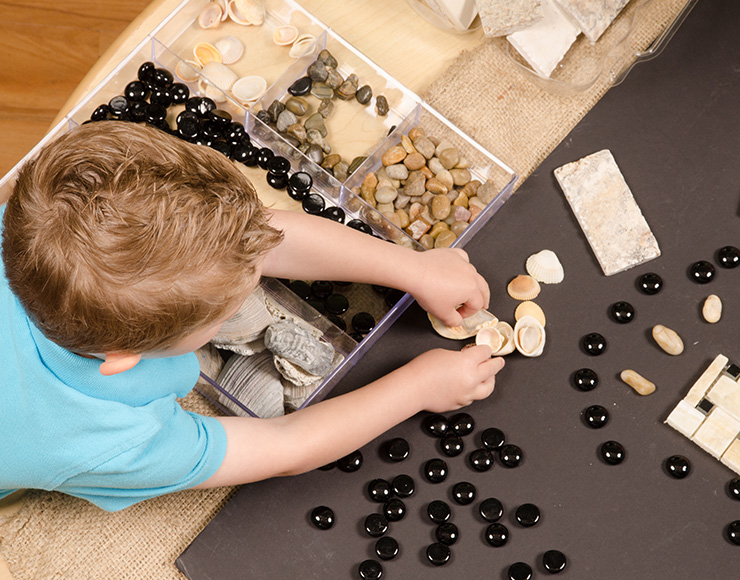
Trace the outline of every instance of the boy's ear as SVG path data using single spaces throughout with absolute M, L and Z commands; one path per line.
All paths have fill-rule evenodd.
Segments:
M 117 374 L 133 368 L 141 359 L 141 354 L 119 353 L 107 353 L 105 356 L 105 360 L 100 364 L 99 371 L 103 376 L 109 376 Z

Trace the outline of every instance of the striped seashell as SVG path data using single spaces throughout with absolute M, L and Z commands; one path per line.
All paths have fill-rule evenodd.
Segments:
M 214 46 L 219 50 L 222 56 L 222 63 L 228 65 L 237 62 L 243 55 L 245 51 L 245 47 L 242 41 L 238 38 L 232 35 L 228 35 L 214 42 Z
M 265 14 L 264 0 L 231 0 L 228 5 L 228 13 L 231 20 L 240 25 L 260 25 L 264 22 Z
M 236 100 L 245 105 L 250 105 L 257 101 L 264 93 L 267 88 L 267 82 L 263 77 L 255 75 L 239 78 L 234 84 L 231 90 L 233 95 Z
M 252 342 L 262 337 L 268 326 L 274 323 L 274 319 L 265 305 L 265 298 L 263 290 L 257 287 L 243 303 L 238 311 L 222 325 L 219 331 L 210 342 L 220 345 L 238 345 Z
M 311 34 L 304 34 L 296 38 L 289 52 L 289 56 L 295 59 L 312 54 L 316 49 L 318 44 L 315 36 Z
M 556 284 L 562 282 L 564 278 L 564 270 L 562 265 L 557 256 L 553 251 L 545 249 L 529 257 L 526 262 L 526 269 L 529 275 L 539 282 L 547 284 Z
M 198 80 L 202 66 L 200 63 L 192 60 L 178 60 L 175 69 L 176 76 L 181 80 L 186 83 L 194 82 Z
M 516 309 L 514 315 L 516 321 L 517 321 L 524 316 L 532 316 L 539 321 L 542 326 L 546 326 L 546 318 L 543 310 L 539 305 L 531 301 L 524 301 L 519 304 Z
M 238 78 L 238 76 L 228 67 L 222 63 L 210 62 L 203 66 L 201 73 L 201 78 L 205 81 L 215 86 L 225 92 L 230 90 Z
M 267 418 L 280 416 L 284 414 L 284 397 L 281 376 L 275 367 L 270 352 L 265 352 L 260 354 L 247 357 L 234 355 L 227 361 L 217 379 L 218 384 L 242 404 L 259 417 Z M 219 397 L 221 403 L 236 414 L 241 415 L 247 414 L 224 394 Z
M 517 300 L 532 300 L 538 296 L 541 288 L 539 282 L 529 275 L 519 275 L 511 280 L 507 287 L 508 294 L 513 298 Z
M 320 381 L 315 381 L 314 383 L 300 386 L 289 382 L 284 382 L 284 404 L 286 412 L 292 412 L 298 410 L 313 393 L 320 383 Z

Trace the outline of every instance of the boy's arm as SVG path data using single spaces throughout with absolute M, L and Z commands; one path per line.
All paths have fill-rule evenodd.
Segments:
M 214 475 L 198 487 L 203 488 L 252 482 L 277 476 L 298 474 L 322 466 L 359 448 L 392 427 L 422 410 L 443 412 L 459 408 L 486 397 L 492 392 L 496 374 L 504 365 L 503 358 L 490 359 L 490 347 L 477 346 L 457 352 L 438 349 L 424 353 L 402 367 L 364 387 L 338 397 L 326 400 L 289 415 L 272 419 L 260 419 L 237 417 L 220 417 L 228 438 L 227 453 L 221 466 Z
M 284 240 L 266 256 L 263 266 L 263 275 L 274 277 L 315 280 L 341 280 L 370 283 L 401 289 L 413 295 L 422 308 L 435 315 L 448 325 L 458 325 L 461 319 L 487 307 L 490 295 L 488 285 L 469 262 L 466 252 L 459 249 L 442 249 L 419 252 L 373 237 L 327 219 L 296 212 L 272 210 L 270 224 L 284 231 Z

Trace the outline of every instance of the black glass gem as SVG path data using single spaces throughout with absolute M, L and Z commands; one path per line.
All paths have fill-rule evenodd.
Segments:
M 337 466 L 341 471 L 346 472 L 354 472 L 360 469 L 362 465 L 363 461 L 363 456 L 361 452 L 357 450 L 337 460 Z
M 390 308 L 394 307 L 398 301 L 399 301 L 404 297 L 406 293 L 401 290 L 396 289 L 392 289 L 385 297 L 385 304 Z
M 372 229 L 364 222 L 358 219 L 354 219 L 349 221 L 346 225 L 352 228 L 367 234 L 372 234 Z
M 392 489 L 397 496 L 401 498 L 411 497 L 415 491 L 415 483 L 412 477 L 406 474 L 402 474 L 397 476 L 392 480 L 391 485 Z
M 740 478 L 734 478 L 728 482 L 728 486 L 727 488 L 728 494 L 732 499 L 740 501 Z
M 109 101 L 108 105 L 110 110 L 114 115 L 121 116 L 125 114 L 128 110 L 130 104 L 128 99 L 125 96 L 119 95 L 114 97 Z
M 598 386 L 599 380 L 596 372 L 589 368 L 582 368 L 575 372 L 572 378 L 573 385 L 578 389 L 582 391 L 591 391 Z
M 221 138 L 213 139 L 213 141 L 210 147 L 228 157 L 230 157 L 232 152 L 232 147 L 226 140 Z
M 422 429 L 429 435 L 436 437 L 444 437 L 450 428 L 447 418 L 445 416 L 438 414 L 435 414 L 426 416 L 422 423 Z
M 372 513 L 365 518 L 364 527 L 365 531 L 372 537 L 379 537 L 386 533 L 388 529 L 388 522 L 384 515 L 377 513 Z
M 185 110 L 176 117 L 176 124 L 178 129 L 182 129 L 185 134 L 192 135 L 196 135 L 199 129 L 200 120 L 197 114 L 191 111 Z
M 107 104 L 102 104 L 95 109 L 91 115 L 90 119 L 93 121 L 99 121 L 106 120 L 110 113 L 110 109 Z
M 286 188 L 288 181 L 287 174 L 277 174 L 270 171 L 267 173 L 266 178 L 267 183 L 273 188 L 278 190 Z
M 615 441 L 607 441 L 601 445 L 601 456 L 605 462 L 611 465 L 618 465 L 625 459 L 625 449 L 621 444 Z
M 726 535 L 729 541 L 735 545 L 740 546 L 740 520 L 735 520 L 728 525 L 726 529 Z
M 222 109 L 214 108 L 207 113 L 206 118 L 213 121 L 221 127 L 224 128 L 228 127 L 232 122 L 233 119 L 231 114 L 229 112 Z
M 385 479 L 374 479 L 368 483 L 367 489 L 370 499 L 375 502 L 382 503 L 391 498 L 391 486 Z
M 325 314 L 325 306 L 323 302 L 319 300 L 312 298 L 308 300 L 307 299 L 306 303 L 318 312 L 322 314 Z
M 392 461 L 397 462 L 403 461 L 405 459 L 409 456 L 410 449 L 408 441 L 402 438 L 393 438 L 384 445 L 385 456 Z
M 201 122 L 200 127 L 201 134 L 208 137 L 214 138 L 223 138 L 223 127 L 217 123 L 211 120 L 206 120 Z
M 593 332 L 586 335 L 582 338 L 582 345 L 585 352 L 592 356 L 597 356 L 602 354 L 605 352 L 607 345 L 605 338 L 601 334 Z
M 703 398 L 698 404 L 698 408 L 704 411 L 705 413 L 709 413 L 713 407 L 714 405 L 712 402 L 707 399 Z
M 336 326 L 344 333 L 347 329 L 346 323 L 341 317 L 331 314 L 329 314 L 327 317 L 332 323 Z
M 375 551 L 379 558 L 383 560 L 390 560 L 396 557 L 399 552 L 399 544 L 395 539 L 389 536 L 385 536 L 377 540 L 375 546 Z
M 194 139 L 193 143 L 204 146 L 209 147 L 211 146 L 213 142 L 213 138 L 205 136 L 201 134 L 200 134 Z
M 144 82 L 148 81 L 151 77 L 156 67 L 154 63 L 150 61 L 148 61 L 141 64 L 137 72 L 137 77 L 140 81 Z
M 169 88 L 165 87 L 156 86 L 152 89 L 149 100 L 152 103 L 160 104 L 166 107 L 168 107 L 173 104 L 173 98 Z
M 161 68 L 155 68 L 149 78 L 150 81 L 155 85 L 161 87 L 169 87 L 173 83 L 174 79 L 173 75 L 168 70 Z
M 583 412 L 583 416 L 585 424 L 588 426 L 595 429 L 601 428 L 607 424 L 609 419 L 609 414 L 607 409 L 600 405 L 593 405 L 586 408 Z
M 464 446 L 463 439 L 457 435 L 451 434 L 452 435 L 447 435 L 440 440 L 440 448 L 443 454 L 449 457 L 453 457 L 458 455 L 463 452 Z
M 312 282 L 310 287 L 313 296 L 318 299 L 322 300 L 327 298 L 333 291 L 333 286 L 331 282 L 318 280 L 313 282 Z
M 509 531 L 503 524 L 497 523 L 491 523 L 485 530 L 484 535 L 487 543 L 494 547 L 502 547 L 508 542 L 509 536 Z
M 688 476 L 691 470 L 691 465 L 689 461 L 686 457 L 679 455 L 674 455 L 667 458 L 665 462 L 665 467 L 669 475 L 677 479 L 682 479 Z
M 154 125 L 159 125 L 165 121 L 167 114 L 167 109 L 163 105 L 150 103 L 147 107 L 146 112 L 146 121 Z
M 481 435 L 481 444 L 487 449 L 496 450 L 503 446 L 505 442 L 505 435 L 499 428 L 486 428 Z
M 710 262 L 702 260 L 696 262 L 689 267 L 689 278 L 695 282 L 702 284 L 710 283 L 714 278 L 715 274 L 715 268 Z
M 523 562 L 517 562 L 509 566 L 507 573 L 508 580 L 530 580 L 532 577 L 532 568 L 527 564 Z
M 493 454 L 490 450 L 483 448 L 472 450 L 468 456 L 468 463 L 475 471 L 484 472 L 492 468 L 494 464 Z
M 312 79 L 307 76 L 300 78 L 290 85 L 288 91 L 291 95 L 296 96 L 301 96 L 306 94 L 310 91 L 312 84 Z
M 334 221 L 338 223 L 343 223 L 346 215 L 343 209 L 337 206 L 331 206 L 324 209 L 324 210 L 320 215 L 325 218 Z
M 320 215 L 323 211 L 325 207 L 325 201 L 323 197 L 317 194 L 313 193 L 305 196 L 302 202 L 303 210 L 307 213 L 311 215 Z
M 406 506 L 402 500 L 394 498 L 385 502 L 383 506 L 383 513 L 388 521 L 391 522 L 399 521 L 405 517 L 406 513 Z
M 451 430 L 456 434 L 460 436 L 464 436 L 469 434 L 473 431 L 475 424 L 473 417 L 466 413 L 459 413 L 452 416 L 449 421 Z
M 435 538 L 441 543 L 449 546 L 454 544 L 459 539 L 459 531 L 456 525 L 450 522 L 446 522 L 438 526 L 435 531 Z
M 190 91 L 188 87 L 184 84 L 180 83 L 173 83 L 169 88 L 170 93 L 174 104 L 182 104 L 186 102 L 190 95 Z
M 308 300 L 311 296 L 311 287 L 305 281 L 299 280 L 294 280 L 288 286 L 291 291 L 299 297 L 304 300 Z
M 377 580 L 381 578 L 383 574 L 383 572 L 381 564 L 375 560 L 369 559 L 360 563 L 358 569 L 359 576 L 363 580 Z
M 132 81 L 126 85 L 124 91 L 124 95 L 131 101 L 145 101 L 149 93 L 149 90 L 145 83 L 138 81 Z
M 335 293 L 331 295 L 326 298 L 326 308 L 329 313 L 336 315 L 340 315 L 345 313 L 349 307 L 349 302 L 345 295 Z
M 436 457 L 426 462 L 424 469 L 424 473 L 427 480 L 432 483 L 440 483 L 444 481 L 448 474 L 448 467 L 445 461 Z
M 471 482 L 460 482 L 453 485 L 451 491 L 452 497 L 455 502 L 461 505 L 468 505 L 474 501 L 476 496 L 476 488 Z
M 557 550 L 548 550 L 543 555 L 543 565 L 546 571 L 552 574 L 556 574 L 564 570 L 567 564 L 567 560 L 564 554 Z
M 266 147 L 258 149 L 258 158 L 257 156 L 258 166 L 262 169 L 267 170 L 269 162 L 274 156 L 274 154 L 272 150 Z
M 438 524 L 446 522 L 451 517 L 451 512 L 448 504 L 441 500 L 434 500 L 427 505 L 427 514 L 431 521 Z
M 370 314 L 366 312 L 358 312 L 353 316 L 351 321 L 351 325 L 354 330 L 363 334 L 367 334 L 373 329 L 375 325 L 375 321 L 374 317 Z
M 516 511 L 515 514 L 516 519 L 519 524 L 525 527 L 531 527 L 538 523 L 540 516 L 540 511 L 538 507 L 531 503 L 526 503 L 519 506 Z
M 646 273 L 638 278 L 637 282 L 637 286 L 639 290 L 648 295 L 654 295 L 661 291 L 663 284 L 662 278 L 657 273 Z
M 139 123 L 145 121 L 147 112 L 148 103 L 141 101 L 135 101 L 130 103 L 129 108 L 127 113 L 128 117 L 131 121 Z
M 520 465 L 523 459 L 523 454 L 521 449 L 516 445 L 510 444 L 506 444 L 499 449 L 499 458 L 501 463 L 506 467 L 512 468 Z
M 735 363 L 731 364 L 726 368 L 724 372 L 729 375 L 735 380 L 737 380 L 740 376 L 740 366 L 736 365 Z
M 503 504 L 496 498 L 490 497 L 482 501 L 479 507 L 479 513 L 483 519 L 489 522 L 497 522 L 503 515 Z
M 433 565 L 440 566 L 446 564 L 449 560 L 451 555 L 451 551 L 449 547 L 439 542 L 435 542 L 427 547 L 426 553 L 428 559 Z
M 251 143 L 251 139 L 249 137 L 246 133 L 244 127 L 240 123 L 236 122 L 232 122 L 224 131 L 224 137 L 228 140 L 235 145 L 241 143 Z
M 312 510 L 310 517 L 313 524 L 319 529 L 326 530 L 333 526 L 335 517 L 332 509 L 326 506 L 318 506 Z
M 724 268 L 734 268 L 740 265 L 740 249 L 733 246 L 724 246 L 717 251 L 717 261 L 720 266 Z
M 256 165 L 257 149 L 249 143 L 242 142 L 235 145 L 232 151 L 232 159 L 247 166 L 252 166 Z
M 207 97 L 199 97 L 195 96 L 188 99 L 185 104 L 186 110 L 191 111 L 197 114 L 201 117 L 205 117 L 209 111 L 216 109 L 216 103 L 211 99 Z
M 274 156 L 267 162 L 267 170 L 274 173 L 285 174 L 290 170 L 290 163 L 286 157 L 280 156 Z
M 305 194 L 310 190 L 313 185 L 313 180 L 310 174 L 300 171 L 292 174 L 289 179 L 289 189 L 293 191 Z
M 348 335 L 351 339 L 358 343 L 362 342 L 364 340 L 364 336 L 362 334 L 355 332 L 350 332 Z
M 635 312 L 634 307 L 629 303 L 625 301 L 618 301 L 611 305 L 609 312 L 612 319 L 616 322 L 623 324 L 631 322 L 634 318 Z

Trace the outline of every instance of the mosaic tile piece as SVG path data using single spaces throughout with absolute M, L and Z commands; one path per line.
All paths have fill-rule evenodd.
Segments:
M 735 439 L 730 445 L 721 458 L 722 463 L 731 469 L 736 473 L 740 474 L 740 439 Z
M 692 438 L 692 440 L 703 449 L 717 458 L 720 458 L 740 432 L 740 422 L 720 407 L 715 406 L 705 419 Z
M 705 418 L 704 414 L 693 406 L 682 400 L 673 410 L 668 417 L 665 422 L 672 427 L 688 438 L 691 438 L 699 427 L 703 422 Z
M 713 361 L 694 384 L 689 391 L 684 400 L 693 407 L 697 405 L 720 375 L 728 362 L 728 358 L 720 353 Z
M 727 375 L 722 375 L 716 382 L 707 393 L 706 398 L 716 406 L 720 407 L 738 421 L 740 421 L 740 385 Z

